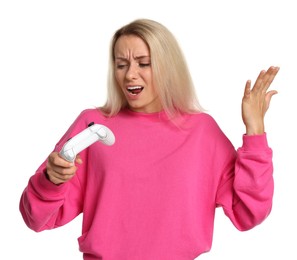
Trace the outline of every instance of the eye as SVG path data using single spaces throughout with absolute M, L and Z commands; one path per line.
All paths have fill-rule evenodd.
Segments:
M 123 69 L 128 65 L 126 64 L 117 64 L 116 67 L 118 69 Z
M 139 67 L 148 67 L 152 64 L 149 63 L 139 63 Z

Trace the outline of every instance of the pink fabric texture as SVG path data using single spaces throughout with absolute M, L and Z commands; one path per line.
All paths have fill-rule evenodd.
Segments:
M 266 134 L 253 136 L 243 135 L 243 145 L 236 150 L 211 116 L 205 113 L 182 115 L 173 122 L 169 120 L 164 112 L 149 114 L 139 113 L 124 109 L 115 117 L 107 118 L 97 109 L 86 109 L 79 115 L 53 150 L 59 151 L 67 140 L 87 127 L 90 122 L 102 124 L 110 128 L 116 137 L 115 145 L 109 146 L 97 142 L 80 153 L 83 163 L 79 168 L 76 175 L 69 182 L 56 186 L 46 178 L 46 159 L 31 178 L 20 199 L 20 211 L 27 226 L 36 232 L 56 228 L 66 224 L 83 212 L 82 235 L 77 239 L 85 260 L 97 259 L 110 260 L 192 260 L 211 249 L 216 208 L 221 207 L 237 229 L 242 231 L 250 229 L 261 223 L 271 212 L 274 185 L 273 176 L 272 151 L 268 146 Z

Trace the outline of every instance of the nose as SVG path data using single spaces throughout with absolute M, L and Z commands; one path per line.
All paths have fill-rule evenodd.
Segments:
M 127 72 L 126 73 L 126 79 L 131 80 L 136 79 L 138 76 L 138 68 L 137 64 L 131 63 L 128 68 Z

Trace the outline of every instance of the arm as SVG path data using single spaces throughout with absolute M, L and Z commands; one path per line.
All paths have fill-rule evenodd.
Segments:
M 274 186 L 273 175 L 272 150 L 268 147 L 264 124 L 264 117 L 269 107 L 272 96 L 278 92 L 274 90 L 266 92 L 280 68 L 271 66 L 267 71 L 261 71 L 252 89 L 250 80 L 247 81 L 242 102 L 242 118 L 246 128 L 246 133 L 243 137 L 243 143 L 242 147 L 238 149 L 235 162 L 231 159 L 227 161 L 223 176 L 220 183 L 217 195 L 217 204 L 223 207 L 225 213 L 231 220 L 236 227 L 241 230 L 247 230 L 261 223 L 269 214 L 271 210 Z
M 234 157 L 230 156 L 226 162 L 217 193 L 216 202 L 218 206 L 222 206 L 225 214 L 228 216 L 236 228 L 240 230 L 247 230 L 252 228 L 264 221 L 271 211 L 274 186 L 272 156 L 272 151 L 268 146 L 266 137 L 266 133 L 262 135 L 243 135 L 243 146 L 238 149 L 237 153 Z
M 23 218 L 27 226 L 31 229 L 37 232 L 58 227 L 63 225 L 70 221 L 81 212 L 82 204 L 81 192 L 82 190 L 79 179 L 75 176 L 69 181 L 59 185 L 57 185 L 49 180 L 49 178 L 46 174 L 47 159 L 38 169 L 34 175 L 30 178 L 27 186 L 24 190 L 21 197 L 19 207 Z
M 75 163 L 66 162 L 58 153 L 61 149 L 64 143 L 71 137 L 86 127 L 89 118 L 83 112 L 75 121 L 57 144 L 54 150 L 44 162 L 40 166 L 35 173 L 30 179 L 20 198 L 19 208 L 23 218 L 28 227 L 35 231 L 41 231 L 47 229 L 51 229 L 65 224 L 70 221 L 82 212 L 82 208 L 84 189 L 84 177 L 86 174 L 86 165 L 82 162 L 85 158 L 85 154 L 83 151 L 77 158 Z

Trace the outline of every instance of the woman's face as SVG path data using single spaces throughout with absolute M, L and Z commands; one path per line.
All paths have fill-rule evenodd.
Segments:
M 130 109 L 137 112 L 142 112 L 149 113 L 158 112 L 162 110 L 161 104 L 153 84 L 153 79 L 150 56 L 150 51 L 146 43 L 140 38 L 134 35 L 126 35 L 120 37 L 117 41 L 114 48 L 115 64 L 115 75 L 116 81 L 125 95 Z

